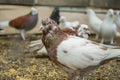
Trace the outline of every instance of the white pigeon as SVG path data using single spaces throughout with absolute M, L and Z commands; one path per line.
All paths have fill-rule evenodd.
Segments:
M 82 37 L 86 39 L 90 38 L 89 37 L 90 31 L 88 25 L 84 24 L 81 24 L 77 31 L 77 36 Z
M 120 29 L 120 11 L 117 11 L 116 14 L 116 24 L 117 24 L 119 31 Z
M 117 37 L 120 37 L 120 32 L 119 34 L 120 30 L 120 11 L 117 11 L 116 14 L 116 22 L 117 28 L 119 32 L 117 32 Z
M 95 12 L 91 9 L 87 9 L 88 23 L 90 28 L 94 31 L 96 35 L 96 39 L 98 39 L 100 34 L 100 29 L 101 25 L 103 22 L 101 19 L 96 16 Z
M 80 23 L 79 21 L 75 21 L 71 22 L 67 21 L 66 17 L 65 16 L 61 16 L 60 18 L 60 22 L 59 27 L 62 29 L 66 29 L 66 28 L 70 29 L 74 31 L 75 29 L 75 28 L 79 27 Z
M 109 44 L 113 44 L 114 38 L 117 34 L 117 27 L 115 23 L 114 22 L 114 11 L 111 9 L 108 10 L 102 25 L 101 28 L 101 36 L 102 38 L 101 43 Z

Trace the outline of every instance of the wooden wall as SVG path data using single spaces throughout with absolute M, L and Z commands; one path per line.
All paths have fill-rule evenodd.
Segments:
M 34 0 L 0 0 L 0 4 L 10 4 L 23 5 L 32 5 L 34 2 Z
M 40 5 L 47 6 L 45 5 L 50 6 L 60 6 L 75 7 L 89 7 L 104 8 L 109 8 L 120 9 L 120 0 L 0 0 L 0 4 L 12 4 L 27 5 L 33 5 L 34 3 L 38 5 Z

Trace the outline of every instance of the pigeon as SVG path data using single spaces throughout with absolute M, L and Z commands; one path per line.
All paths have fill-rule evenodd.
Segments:
M 25 40 L 25 35 L 26 31 L 32 30 L 36 25 L 38 20 L 38 10 L 36 8 L 32 7 L 30 13 L 27 14 L 23 16 L 18 17 L 14 19 L 13 20 L 0 22 L 0 28 L 2 29 L 6 27 L 10 27 L 9 26 L 14 28 L 21 31 L 20 32 L 20 33 L 23 40 Z
M 79 21 L 75 21 L 71 22 L 67 21 L 67 18 L 65 16 L 61 16 L 60 18 L 60 22 L 59 27 L 62 29 L 67 29 L 65 28 L 70 29 L 74 31 L 75 31 L 79 28 L 80 24 L 80 22 Z
M 50 16 L 50 18 L 57 22 L 57 24 L 59 24 L 60 14 L 60 12 L 59 7 L 56 6 Z
M 69 29 L 62 29 L 63 32 L 69 34 L 69 35 L 73 35 L 81 37 L 87 39 L 89 38 L 90 32 L 88 25 L 84 24 L 81 24 L 77 31 L 73 31 Z M 34 40 L 36 41 L 31 41 L 29 46 L 28 47 L 29 51 L 32 52 L 36 52 L 41 54 L 42 55 L 48 56 L 47 52 L 44 46 L 45 45 L 43 45 L 41 40 Z
M 42 24 L 41 28 L 42 32 L 42 41 L 45 46 L 46 49 L 49 57 L 50 57 L 51 61 L 53 61 L 56 65 L 60 67 L 67 73 L 68 73 L 68 80 L 72 80 L 77 76 L 81 76 L 78 78 L 82 78 L 85 74 L 94 69 L 95 69 L 101 65 L 105 64 L 105 62 L 109 62 L 107 61 L 120 57 L 120 49 L 118 47 L 114 48 L 110 48 L 106 46 L 103 44 L 97 43 L 86 39 L 71 35 L 68 34 L 63 32 L 58 26 L 59 25 L 56 25 L 55 21 L 54 21 L 49 18 L 42 20 Z
M 84 24 L 80 24 L 82 25 L 78 28 L 77 32 L 77 36 L 82 37 L 86 39 L 90 38 L 89 37 L 90 31 L 88 25 Z
M 88 23 L 90 28 L 94 31 L 96 35 L 96 39 L 98 39 L 100 35 L 100 31 L 101 25 L 103 22 L 101 19 L 96 16 L 95 12 L 91 9 L 87 9 Z
M 119 30 L 120 30 L 120 11 L 117 11 L 116 14 L 116 23 Z
M 101 32 L 101 36 L 102 38 L 101 43 L 108 44 L 113 44 L 114 40 L 114 36 L 115 38 L 117 34 L 117 27 L 115 23 L 114 22 L 114 11 L 111 9 L 110 8 L 107 12 L 106 16 L 105 17 L 101 26 L 100 32 L 101 30 L 100 34 Z

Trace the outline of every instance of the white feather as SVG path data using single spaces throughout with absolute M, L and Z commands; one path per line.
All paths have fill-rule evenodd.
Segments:
M 90 32 L 88 25 L 84 24 L 81 24 L 77 31 L 77 35 L 84 38 L 88 39 L 89 37 L 89 35 L 87 35 L 91 33 Z
M 117 11 L 116 16 L 117 16 L 116 19 L 116 23 L 119 29 L 120 29 L 120 11 Z
M 42 44 L 42 41 L 40 40 L 34 40 L 36 41 L 31 41 L 29 46 L 30 48 L 38 45 Z
M 4 21 L 0 22 L 0 28 L 3 29 L 9 26 L 9 21 Z
M 81 24 L 80 23 L 79 21 L 75 21 L 71 22 L 67 21 L 66 17 L 65 16 L 61 16 L 60 18 L 60 22 L 59 27 L 62 29 L 68 28 L 72 30 L 75 30 L 73 29 L 77 27 Z
M 100 62 L 102 62 L 104 60 L 119 56 L 120 56 L 120 49 L 113 49 L 109 48 L 105 49 L 103 48 L 107 48 L 103 45 L 95 44 L 92 42 L 86 39 L 81 38 L 74 36 L 70 36 L 69 38 L 63 41 L 58 45 L 57 50 L 57 58 L 60 63 L 67 66 L 68 67 L 74 69 L 72 70 L 82 69 L 86 68 L 90 66 L 95 66 L 100 64 Z
M 31 41 L 30 45 L 28 47 L 30 52 L 31 51 L 32 52 L 37 51 L 37 53 L 41 53 L 47 55 L 47 52 L 41 40 L 34 40 L 36 41 Z
M 38 51 L 36 52 L 41 54 L 41 52 L 43 56 L 44 55 L 48 56 L 48 55 L 47 51 L 45 47 L 43 47 L 43 48 L 38 50 Z
M 101 40 L 102 43 L 108 41 L 106 42 L 110 42 L 110 44 L 113 44 L 113 40 L 114 38 L 117 34 L 117 27 L 115 23 L 114 22 L 114 11 L 111 9 L 109 9 L 106 15 L 102 25 L 101 27 L 101 31 L 102 41 Z
M 103 22 L 101 19 L 96 16 L 95 12 L 91 9 L 87 9 L 87 13 L 89 26 L 96 34 L 96 38 L 98 38 L 99 37 L 101 25 Z
M 31 8 L 32 15 L 34 15 L 38 14 L 38 10 L 34 7 Z

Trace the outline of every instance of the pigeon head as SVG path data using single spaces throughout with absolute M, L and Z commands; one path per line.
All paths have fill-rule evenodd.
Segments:
M 77 31 L 77 36 L 83 37 L 83 38 L 88 38 L 89 36 L 88 35 L 90 34 L 90 31 L 88 25 L 84 24 L 81 25 L 80 28 L 78 29 L 78 31 Z M 86 37 L 87 36 L 87 37 Z
M 109 9 L 107 12 L 107 13 L 106 17 L 113 18 L 114 17 L 114 13 L 113 9 Z
M 31 14 L 34 15 L 38 14 L 38 10 L 36 8 L 32 7 L 31 10 Z
M 62 32 L 55 21 L 49 18 L 48 18 L 44 20 L 42 20 L 42 23 L 40 28 L 42 31 L 42 41 L 47 48 L 51 48 L 49 47 L 51 46 L 58 40 L 59 40 L 60 37 L 64 35 L 63 34 Z
M 42 24 L 40 28 L 43 32 L 44 35 L 50 35 L 57 32 L 59 29 L 59 28 L 56 22 L 53 20 L 49 18 L 48 18 L 44 20 L 42 20 Z
M 88 25 L 84 24 L 81 25 L 79 30 L 84 32 L 85 33 L 90 34 L 90 31 Z

